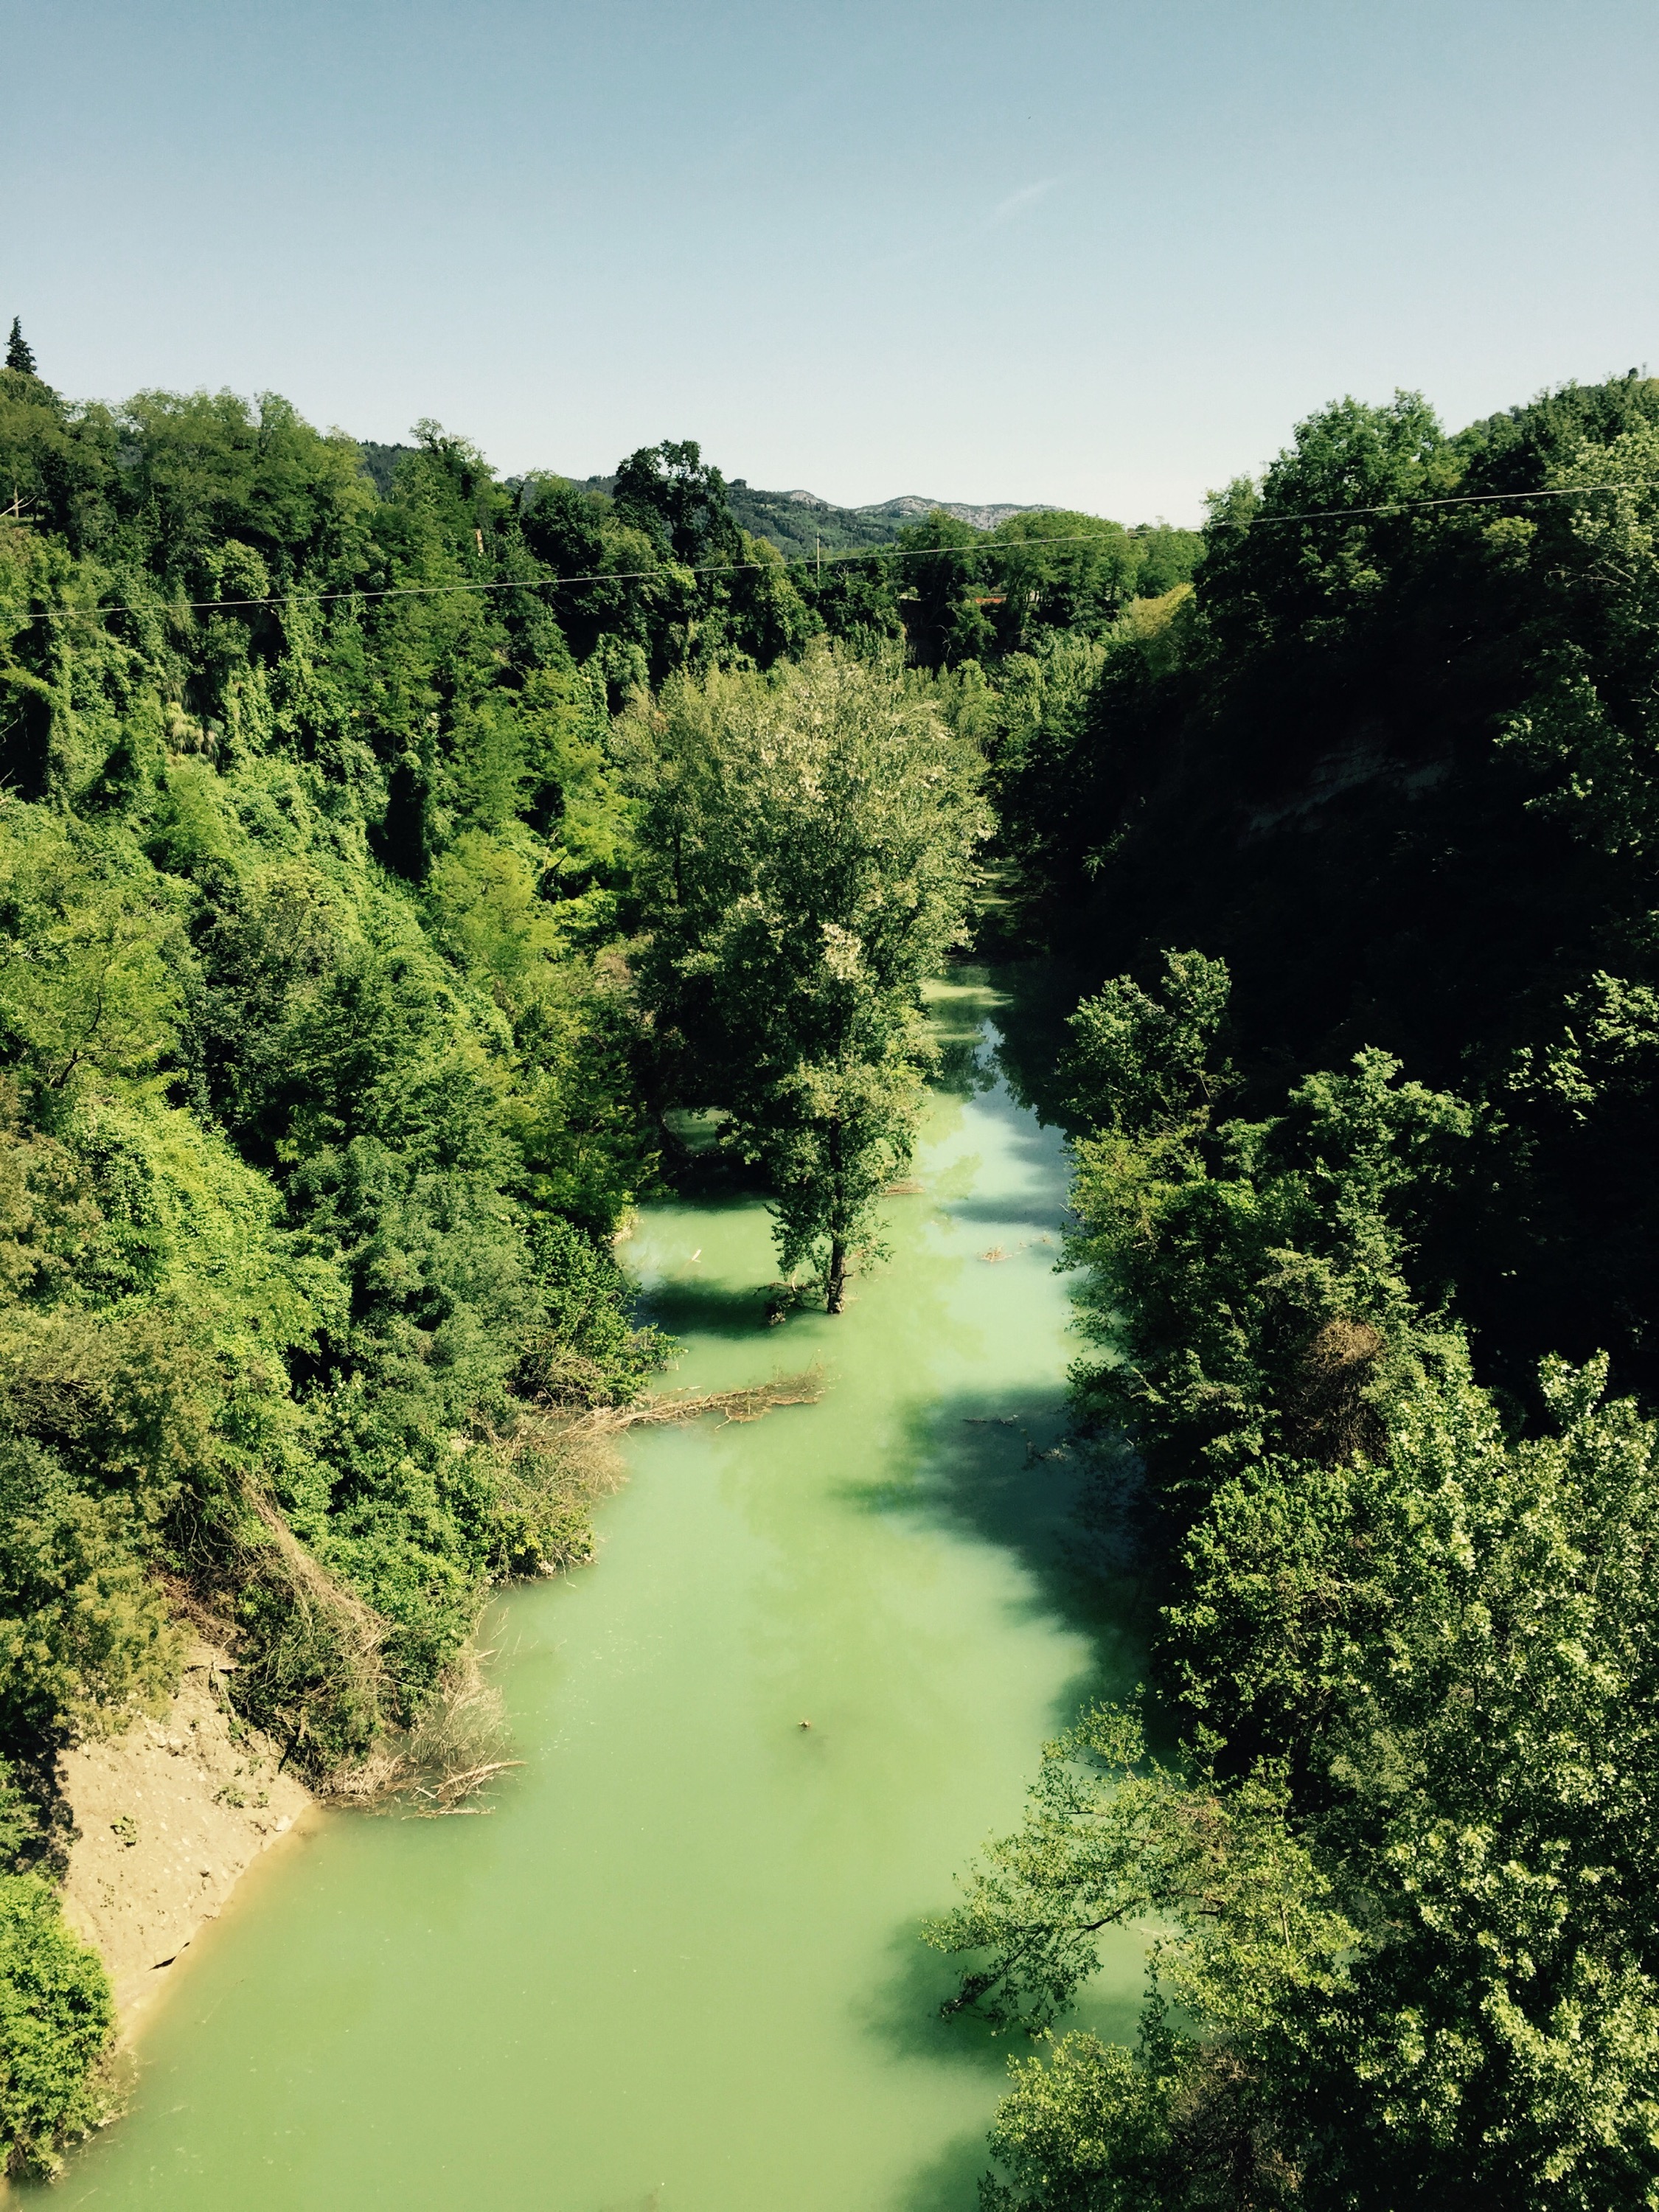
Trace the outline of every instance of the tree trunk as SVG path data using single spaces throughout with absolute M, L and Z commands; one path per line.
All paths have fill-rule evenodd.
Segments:
M 847 1245 L 842 1231 L 847 1218 L 843 1206 L 842 1127 L 838 1119 L 831 1123 L 828 1142 L 830 1194 L 829 1220 L 830 1247 L 826 1283 L 826 1310 L 830 1315 L 839 1315 L 844 1308 L 847 1267 Z

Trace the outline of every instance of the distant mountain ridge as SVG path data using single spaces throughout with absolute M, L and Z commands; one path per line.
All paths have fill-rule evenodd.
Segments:
M 1044 503 L 969 503 L 938 501 L 911 494 L 851 508 L 841 507 L 804 488 L 784 490 L 757 489 L 740 477 L 727 480 L 727 498 L 733 516 L 750 534 L 767 539 L 788 558 L 811 558 L 816 552 L 853 550 L 890 543 L 906 525 L 938 510 L 988 532 L 1007 517 L 1020 513 L 1054 510 Z M 615 483 L 613 475 L 568 479 L 580 489 L 608 496 Z
M 944 513 L 981 531 L 990 532 L 1008 517 L 1021 513 L 1054 510 L 1045 503 L 966 503 L 905 495 L 853 508 L 841 507 L 804 489 L 780 491 L 757 490 L 738 478 L 728 484 L 728 497 L 734 517 L 753 535 L 765 538 L 790 558 L 811 557 L 816 550 L 839 551 L 890 543 L 906 525 L 936 511 Z
M 907 524 L 939 511 L 978 530 L 989 532 L 1010 516 L 1024 513 L 1055 511 L 1051 502 L 952 502 L 908 494 L 851 508 L 840 507 L 803 488 L 787 490 L 756 490 L 741 477 L 727 480 L 727 496 L 734 519 L 752 535 L 765 538 L 790 559 L 810 559 L 817 552 L 847 551 L 890 544 Z M 389 495 L 397 460 L 416 448 L 408 446 L 360 441 L 365 468 L 384 496 Z M 609 497 L 616 480 L 613 474 L 567 477 L 577 489 Z
M 908 520 L 939 511 L 984 531 L 990 531 L 1009 517 L 1020 513 L 1055 511 L 1051 503 L 963 503 L 906 495 L 849 509 L 840 509 L 821 496 L 804 489 L 795 489 L 781 495 L 791 501 L 836 513 L 848 513 L 877 520 L 892 520 L 898 527 Z M 757 500 L 772 500 L 781 495 L 757 492 L 750 495 Z

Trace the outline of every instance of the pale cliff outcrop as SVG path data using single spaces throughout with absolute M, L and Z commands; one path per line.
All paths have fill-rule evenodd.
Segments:
M 305 1786 L 281 1768 L 278 1747 L 235 1719 L 224 1696 L 225 1656 L 204 1644 L 189 1662 L 179 1692 L 160 1719 L 141 1718 L 119 1736 L 84 1743 L 61 1754 L 60 1778 L 78 1833 L 70 1852 L 62 1903 L 69 1923 L 104 1957 L 125 2026 L 167 1981 L 167 1971 L 204 1923 L 218 1914 L 242 1873 L 278 1838 L 289 1834 L 314 1802 Z

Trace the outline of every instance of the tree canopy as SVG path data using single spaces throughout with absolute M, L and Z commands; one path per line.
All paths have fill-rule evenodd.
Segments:
M 1008 686 L 993 782 L 1030 925 L 1105 980 L 1077 1008 L 1069 1054 L 1032 1084 L 1073 1132 L 1079 1316 L 1091 1348 L 1073 1370 L 1078 1421 L 1108 1449 L 1158 1597 L 1146 1716 L 1101 1708 L 1049 1749 L 1023 1829 L 989 1850 L 933 1939 L 964 1960 L 959 2002 L 1048 2036 L 1093 1970 L 1103 1929 L 1154 1916 L 1147 2001 L 1133 2051 L 1073 2031 L 1014 2066 L 982 2194 L 987 2208 L 1573 2206 L 1645 2205 L 1659 2188 L 1657 1928 L 1646 1883 L 1653 1489 L 1649 916 L 1659 903 L 1646 832 L 1658 386 L 1635 377 L 1560 393 L 1449 438 L 1415 395 L 1322 410 L 1270 470 L 1217 497 L 1192 589 L 1134 608 L 1097 647 Z
M 1320 410 L 1267 471 L 1217 494 L 1202 534 L 1043 510 L 979 529 L 942 510 L 807 561 L 752 535 L 696 441 L 641 447 L 607 479 L 501 478 L 470 441 L 428 421 L 397 447 L 318 433 L 277 395 L 141 392 L 119 407 L 70 403 L 42 380 L 16 319 L 0 386 L 0 2143 L 13 2171 L 43 2171 L 99 2113 L 108 1986 L 57 1914 L 52 1799 L 58 1748 L 160 1705 L 179 1679 L 185 1618 L 236 1648 L 236 1705 L 313 1779 L 339 1773 L 440 1699 L 491 1583 L 588 1557 L 592 1468 L 571 1443 L 579 1415 L 635 1399 L 672 1348 L 638 1322 L 611 1238 L 677 1164 L 673 1108 L 715 1109 L 722 1150 L 766 1190 L 783 1273 L 836 1311 L 880 1249 L 880 1199 L 908 1160 L 929 1055 L 922 995 L 996 880 L 1002 928 L 1081 979 L 1066 1048 L 1004 1059 L 1073 1145 L 1077 1438 L 1097 1458 L 1154 1616 L 1142 1708 L 1091 1708 L 1046 1753 L 1024 1826 L 988 1848 L 932 1937 L 963 1966 L 956 2005 L 1047 2040 L 1015 2062 L 981 2197 L 989 2212 L 1650 2204 L 1659 2197 L 1659 1935 L 1650 1899 L 1658 1363 L 1652 1279 L 1659 1076 L 1654 603 L 1659 592 L 1659 384 L 1632 373 L 1447 432 L 1417 394 Z M 1149 1923 L 1148 1997 L 1133 2050 L 1062 2028 L 1109 1926 Z
M 978 794 L 981 760 L 896 665 L 868 665 L 831 647 L 767 680 L 741 673 L 674 683 L 631 726 L 641 793 L 640 896 L 652 939 L 641 967 L 641 989 L 686 1098 L 729 1114 L 728 1140 L 764 1168 L 773 1196 L 780 1261 L 787 1272 L 807 1267 L 823 1283 L 830 1311 L 841 1311 L 849 1267 L 877 1248 L 876 1201 L 909 1159 L 928 1048 L 921 1018 L 921 988 L 963 934 L 975 847 L 989 829 Z

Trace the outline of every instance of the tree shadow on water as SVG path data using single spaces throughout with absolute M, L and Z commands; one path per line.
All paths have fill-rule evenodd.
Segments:
M 984 2022 L 971 2016 L 941 2017 L 940 2007 L 957 1988 L 959 1970 L 949 1959 L 923 1945 L 915 1923 L 897 1930 L 889 1946 L 889 1966 L 864 2011 L 863 2026 L 896 2061 L 931 2063 L 965 2069 L 981 2081 L 988 2094 L 987 2124 L 991 2103 L 1004 2090 L 1009 2052 L 1030 2048 L 1021 2036 L 994 2037 Z M 955 2136 L 918 2170 L 892 2199 L 893 2212 L 972 2212 L 977 2202 L 976 2181 L 990 2163 L 982 2128 Z
M 942 2008 L 960 1985 L 961 1966 L 922 1942 L 921 1917 L 903 1923 L 888 1941 L 886 1966 L 860 2010 L 860 2026 L 896 2060 L 927 2061 L 965 2068 L 995 2082 L 1003 2079 L 1009 2049 L 1025 2045 L 1023 2036 L 995 2035 L 982 2020 L 972 2014 L 944 2015 Z M 951 1903 L 948 1894 L 941 1897 L 942 1907 Z
M 678 1279 L 655 1283 L 640 1293 L 638 1303 L 645 1317 L 675 1337 L 704 1334 L 727 1339 L 751 1336 L 765 1332 L 769 1304 L 775 1293 L 770 1285 L 746 1285 L 739 1288 L 713 1281 Z
M 1156 1595 L 1126 1495 L 1133 1484 L 1121 1455 L 1082 1443 L 1072 1431 L 1060 1385 L 1042 1389 L 981 1395 L 957 1393 L 915 1409 L 890 1462 L 906 1472 L 885 1481 L 848 1486 L 843 1494 L 872 1510 L 913 1512 L 1012 1555 L 1029 1577 L 1025 1613 L 1054 1619 L 1090 1638 L 1098 1656 L 1082 1687 L 1084 1694 L 1121 1695 L 1139 1675 Z
M 893 2203 L 893 2212 L 974 2212 L 978 2203 L 978 2180 L 991 2165 L 983 2135 L 967 2133 L 947 2145 L 915 2173 Z
M 1047 1236 L 1051 1260 L 1058 1262 L 1062 1252 L 1062 1227 L 1057 1224 L 1055 1203 L 1045 1194 L 1038 1192 L 1025 1199 L 1012 1199 L 1004 1195 L 955 1197 L 941 1201 L 941 1209 L 955 1221 L 1018 1227 L 1037 1232 L 1032 1240 L 1041 1250 L 1041 1238 Z
M 955 2136 L 920 2167 L 892 2200 L 893 2212 L 975 2212 L 978 2179 L 992 2166 L 987 2139 L 993 2106 L 1009 2089 L 1008 2062 L 1042 2055 L 1046 2046 L 1016 2030 L 996 2035 L 983 2021 L 969 2014 L 943 2018 L 940 2007 L 957 1988 L 963 1964 L 922 1944 L 919 1922 L 902 1926 L 889 1942 L 889 1966 L 863 2010 L 862 2025 L 894 2061 L 947 2065 L 977 2080 L 987 2094 L 985 2127 Z M 1133 1988 L 1084 1993 L 1075 2017 L 1061 2022 L 1061 2028 L 1081 2027 L 1121 2045 L 1133 2044 L 1141 2016 L 1146 1989 L 1138 1974 Z
M 1099 972 L 1052 957 L 1024 960 L 996 967 L 991 971 L 1005 996 L 994 1018 L 1000 1038 L 996 1049 L 996 1062 L 1017 1104 L 1034 1111 L 1042 1123 L 1069 1129 L 1073 1123 L 1065 1066 L 1066 1054 L 1074 1041 L 1067 1024 L 1080 999 L 1100 986 Z

